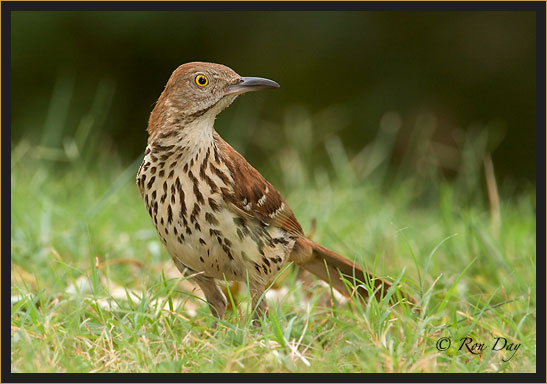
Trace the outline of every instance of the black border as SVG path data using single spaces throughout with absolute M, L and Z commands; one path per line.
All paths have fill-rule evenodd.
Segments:
M 542 1 L 289 1 L 152 1 L 31 1 L 2 1 L 2 9 L 9 11 L 27 10 L 38 11 L 149 11 L 205 10 L 226 11 L 284 11 L 355 11 L 359 10 L 370 11 L 459 11 L 540 11 L 546 7 Z
M 1 260 L 3 284 L 2 301 L 3 314 L 10 313 L 10 290 L 5 282 L 10 280 L 11 247 L 11 197 L 9 189 L 11 169 L 11 71 L 11 11 L 160 11 L 164 10 L 177 11 L 185 10 L 248 11 L 288 10 L 293 11 L 349 11 L 353 10 L 374 11 L 534 11 L 536 15 L 536 162 L 536 239 L 544 240 L 535 244 L 538 256 L 536 273 L 545 271 L 546 244 L 544 239 L 546 212 L 545 200 L 546 192 L 545 184 L 546 102 L 546 59 L 545 52 L 546 36 L 546 3 L 541 1 L 511 1 L 413 2 L 402 1 L 384 2 L 377 1 L 365 2 L 332 1 L 322 2 L 275 2 L 271 1 L 257 2 L 191 1 L 187 2 L 151 1 L 135 2 L 113 1 L 49 1 L 1 1 L 1 60 L 1 95 L 2 151 L 1 155 L 2 187 L 1 204 L 3 209 L 2 222 L 2 244 L 3 256 Z M 1 330 L 3 337 L 1 382 L 105 382 L 120 381 L 143 382 L 345 382 L 460 382 L 547 382 L 544 363 L 546 358 L 545 348 L 536 350 L 536 373 L 486 373 L 482 374 L 464 373 L 396 373 L 392 374 L 372 373 L 339 374 L 333 373 L 307 374 L 296 373 L 286 374 L 182 374 L 107 374 L 15 373 L 11 373 L 11 346 L 10 339 L 11 323 L 4 319 Z M 545 306 L 537 314 L 537 346 L 545 347 Z M 545 303 L 545 285 L 537 291 L 537 303 Z

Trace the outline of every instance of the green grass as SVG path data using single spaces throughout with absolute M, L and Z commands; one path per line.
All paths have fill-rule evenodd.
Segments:
M 446 180 L 431 149 L 433 144 L 426 130 L 416 130 L 415 144 L 399 168 L 388 163 L 397 131 L 389 128 L 389 118 L 380 129 L 377 139 L 355 157 L 349 158 L 334 135 L 314 142 L 297 137 L 303 130 L 284 130 L 291 149 L 276 154 L 269 148 L 273 160 L 261 168 L 280 188 L 307 232 L 316 219 L 316 241 L 375 270 L 378 275 L 399 279 L 402 288 L 416 296 L 422 308 L 421 314 L 373 300 L 363 307 L 357 302 L 331 304 L 329 288 L 315 282 L 301 283 L 292 267 L 276 286 L 277 300 L 270 300 L 270 314 L 258 328 L 249 324 L 249 298 L 246 289 L 232 291 L 237 306 L 215 329 L 207 306 L 186 288 L 188 283 L 178 275 L 156 235 L 133 181 L 138 162 L 122 162 L 114 155 L 96 150 L 80 157 L 71 144 L 56 152 L 22 142 L 13 145 L 11 185 L 12 202 L 11 365 L 12 372 L 536 372 L 536 280 L 535 193 L 532 186 L 516 189 L 508 183 L 500 186 L 500 204 L 490 207 L 481 164 L 487 148 L 483 134 L 467 139 L 462 146 L 457 178 Z M 489 350 L 498 336 L 522 345 L 509 362 L 510 353 Z M 478 355 L 458 349 L 464 336 L 490 346 Z M 329 166 L 310 166 L 319 147 L 326 151 Z M 446 351 L 437 351 L 436 342 L 442 337 L 450 337 L 453 345 Z M 293 126 L 305 128 L 301 121 L 289 121 Z

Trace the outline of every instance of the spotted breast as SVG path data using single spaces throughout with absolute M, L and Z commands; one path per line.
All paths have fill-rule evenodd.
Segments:
M 201 273 L 204 277 L 234 281 L 246 281 L 248 272 L 250 284 L 264 287 L 281 268 L 290 253 L 295 241 L 286 230 L 268 225 L 267 221 L 259 220 L 249 213 L 253 204 L 260 206 L 272 205 L 271 217 L 282 210 L 284 203 L 279 196 L 266 189 L 256 191 L 260 196 L 253 202 L 243 198 L 239 200 L 233 174 L 239 171 L 226 155 L 226 143 L 215 132 L 211 140 L 193 140 L 189 137 L 193 128 L 188 127 L 149 144 L 145 152 L 145 156 L 137 175 L 137 183 L 147 210 L 165 247 L 179 269 L 185 273 Z M 195 127 L 197 133 L 203 128 Z

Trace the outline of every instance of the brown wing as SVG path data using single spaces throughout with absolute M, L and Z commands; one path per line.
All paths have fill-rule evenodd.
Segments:
M 254 217 L 266 225 L 278 226 L 284 229 L 290 233 L 297 236 L 304 236 L 302 228 L 298 222 L 289 206 L 277 190 L 254 168 L 236 151 L 215 132 L 214 138 L 223 160 L 230 171 L 234 180 L 233 193 L 225 193 L 225 198 L 230 201 L 237 211 L 244 215 Z

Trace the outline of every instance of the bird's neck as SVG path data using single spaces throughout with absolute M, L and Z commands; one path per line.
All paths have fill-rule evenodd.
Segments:
M 216 116 L 236 99 L 237 95 L 230 95 L 223 98 L 213 106 L 201 114 L 197 113 L 189 113 L 181 110 L 178 105 L 162 95 L 151 114 L 148 127 L 149 136 L 148 143 L 148 147 L 151 152 L 161 150 L 161 148 L 174 148 L 185 152 L 185 158 L 190 159 L 194 156 L 197 156 L 198 152 L 205 153 L 209 148 L 216 151 L 217 141 L 220 138 L 214 130 L 214 123 Z
M 214 123 L 216 115 L 207 112 L 206 114 L 183 126 L 175 137 L 173 144 L 178 144 L 190 148 L 195 148 L 196 151 L 199 148 L 209 147 L 213 143 Z
M 198 153 L 205 153 L 208 148 L 214 149 L 215 145 L 214 132 L 214 121 L 217 114 L 211 113 L 205 113 L 205 114 L 185 124 L 177 124 L 175 120 L 171 121 L 164 127 L 160 127 L 155 135 L 150 137 L 148 147 L 151 153 L 161 156 L 161 153 L 168 147 L 170 152 L 179 151 L 185 152 L 181 159 L 183 163 L 197 156 Z

